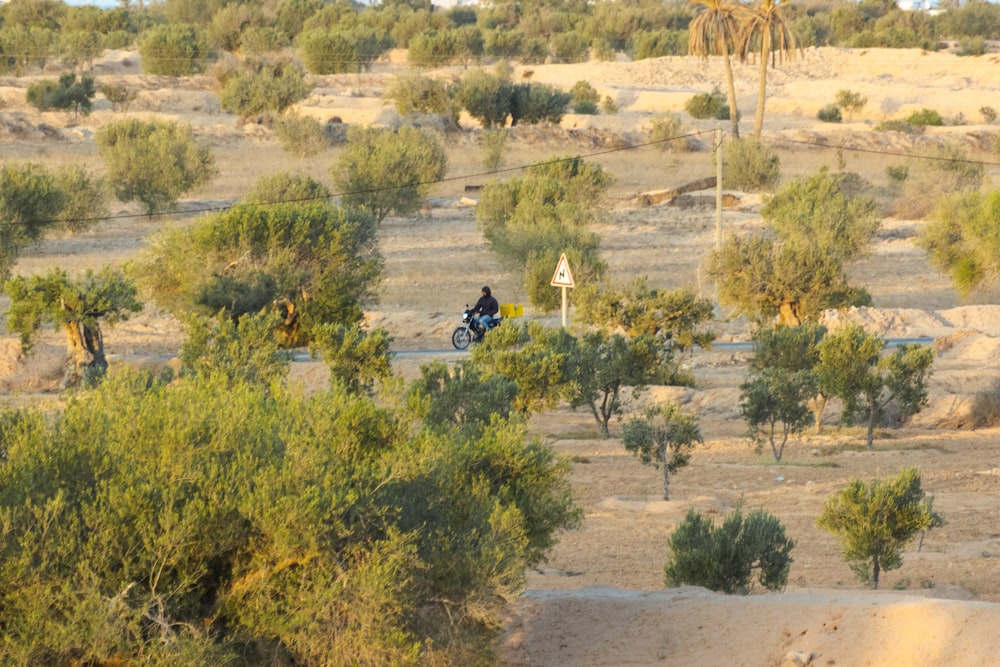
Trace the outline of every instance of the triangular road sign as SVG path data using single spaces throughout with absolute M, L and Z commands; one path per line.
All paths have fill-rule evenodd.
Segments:
M 552 286 L 569 287 L 574 287 L 574 282 L 565 252 L 561 256 L 555 272 L 550 283 Z

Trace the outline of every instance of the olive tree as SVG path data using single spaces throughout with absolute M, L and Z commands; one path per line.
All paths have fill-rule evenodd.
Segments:
M 580 284 L 597 283 L 605 271 L 605 264 L 599 255 L 599 237 L 587 228 L 601 218 L 601 199 L 613 180 L 599 165 L 590 164 L 578 157 L 556 158 L 527 169 L 521 178 L 492 182 L 484 186 L 476 212 L 477 225 L 503 264 L 520 273 L 531 303 L 545 311 L 558 307 L 558 293 L 549 284 L 561 254 L 565 253 L 573 269 L 574 279 Z
M 98 273 L 89 270 L 80 278 L 73 280 L 62 269 L 54 269 L 44 276 L 18 277 L 9 280 L 3 285 L 11 302 L 6 315 L 8 329 L 20 335 L 22 348 L 27 352 L 31 351 L 38 329 L 50 324 L 62 329 L 66 337 L 67 359 L 63 382 L 64 387 L 77 386 L 81 381 L 94 382 L 104 375 L 108 365 L 103 342 L 102 324 L 111 326 L 128 318 L 144 306 L 139 300 L 136 286 L 119 271 L 106 268 Z
M 718 284 L 720 302 L 756 322 L 769 324 L 776 319 L 783 326 L 797 326 L 804 323 L 817 321 L 824 309 L 871 305 L 871 298 L 867 291 L 850 285 L 843 264 L 835 257 L 816 247 L 793 246 L 764 235 L 752 235 L 746 237 L 732 236 L 710 257 L 708 273 Z
M 511 404 L 517 413 L 526 414 L 546 409 L 554 409 L 572 387 L 576 361 L 579 357 L 579 340 L 561 327 L 546 327 L 539 322 L 517 323 L 511 322 L 493 330 L 472 350 L 472 361 L 484 374 L 487 379 L 494 375 L 499 375 L 513 382 L 518 390 Z
M 242 121 L 260 114 L 280 114 L 292 105 L 305 97 L 310 92 L 310 87 L 306 82 L 302 71 L 296 64 L 288 60 L 246 60 L 235 70 L 226 74 L 221 81 L 222 89 L 220 96 L 220 104 L 223 109 L 235 113 Z
M 627 398 L 623 392 L 630 388 L 634 394 L 651 384 L 690 384 L 692 380 L 682 372 L 673 352 L 659 340 L 648 335 L 632 337 L 595 331 L 582 336 L 574 363 L 569 399 L 572 408 L 588 407 L 605 437 L 609 437 L 609 422 L 613 416 L 620 415 Z
M 96 93 L 95 84 L 93 77 L 84 75 L 77 81 L 76 73 L 68 72 L 61 75 L 58 81 L 42 81 L 28 85 L 26 96 L 26 101 L 40 111 L 46 111 L 51 109 L 72 111 L 75 116 L 89 114 L 92 108 L 92 100 Z
M 934 216 L 925 228 L 920 239 L 920 245 L 927 251 L 933 265 L 950 276 L 952 283 L 962 296 L 967 296 L 979 288 L 991 285 L 1000 271 L 1000 238 L 992 232 L 996 220 L 1000 218 L 1000 189 L 986 192 L 970 192 L 953 194 L 942 200 L 935 210 Z
M 353 206 L 369 211 L 379 224 L 390 214 L 405 216 L 419 211 L 433 184 L 445 175 L 447 168 L 447 156 L 439 139 L 429 131 L 411 126 L 403 126 L 396 131 L 352 125 L 348 131 L 347 143 L 338 159 L 331 168 L 332 177 L 345 205 Z
M 751 375 L 762 373 L 769 369 L 782 372 L 791 376 L 806 372 L 815 373 L 819 360 L 818 344 L 825 336 L 827 331 L 824 326 L 812 323 L 795 327 L 759 328 L 753 334 L 754 355 L 750 364 Z M 806 398 L 811 405 L 817 434 L 821 430 L 822 416 L 828 397 L 819 390 L 818 377 L 813 387 L 815 394 Z
M 512 380 L 501 374 L 485 372 L 469 359 L 450 366 L 440 360 L 421 365 L 419 378 L 410 383 L 407 394 L 407 404 L 422 419 L 425 426 L 436 427 L 446 426 L 482 433 L 495 419 L 506 419 L 513 414 L 518 392 L 518 385 Z
M 845 265 L 867 254 L 881 218 L 873 199 L 853 194 L 852 189 L 855 179 L 845 174 L 831 174 L 825 169 L 815 175 L 793 181 L 782 188 L 761 209 L 770 232 L 741 238 L 734 235 L 711 255 L 709 273 L 718 283 L 720 300 L 760 323 L 778 317 L 783 325 L 793 326 L 817 320 L 824 309 L 871 304 L 866 290 L 850 286 Z
M 0 274 L 6 278 L 23 248 L 39 240 L 47 229 L 55 225 L 57 219 L 67 203 L 67 196 L 58 186 L 53 175 L 45 171 L 41 166 L 29 163 L 21 165 L 9 163 L 0 167 L 0 212 L 4 223 L 0 226 Z
M 207 147 L 201 146 L 193 139 L 190 127 L 171 122 L 145 121 L 133 118 L 126 118 L 102 126 L 95 135 L 99 151 L 106 164 L 108 180 L 112 185 L 116 197 L 123 202 L 139 201 L 148 214 L 155 214 L 171 208 L 182 194 L 210 180 L 215 174 L 214 161 Z
M 524 570 L 542 561 L 559 531 L 579 522 L 567 479 L 568 465 L 517 421 L 498 422 L 478 437 L 443 431 L 414 433 L 408 421 L 371 398 L 335 387 L 306 396 L 275 383 L 239 380 L 239 373 L 197 373 L 169 385 L 149 375 L 125 369 L 51 415 L 31 409 L 3 413 L 5 457 L 0 473 L 0 512 L 5 518 L 0 604 L 5 611 L 0 659 L 4 664 L 69 663 L 83 655 L 96 664 L 350 664 L 367 665 L 478 664 L 497 637 L 504 602 L 521 592 Z
M 658 289 L 650 287 L 646 277 L 642 276 L 627 284 L 602 283 L 582 285 L 574 290 L 577 316 L 581 322 L 610 331 L 622 331 L 631 336 L 646 335 L 658 338 L 675 351 L 685 353 L 696 347 L 709 349 L 714 338 L 714 333 L 698 328 L 714 317 L 714 306 L 711 300 L 697 297 L 690 289 Z
M 881 572 L 901 568 L 903 550 L 918 534 L 942 521 L 931 510 L 932 499 L 925 496 L 917 468 L 905 468 L 891 480 L 874 479 L 868 482 L 855 478 L 827 501 L 817 521 L 817 526 L 831 532 L 840 539 L 845 559 L 861 581 L 877 590 Z
M 360 324 L 364 305 L 373 300 L 380 279 L 382 261 L 377 249 L 375 220 L 371 215 L 320 199 L 280 204 L 240 204 L 224 212 L 207 216 L 189 228 L 170 230 L 155 240 L 132 269 L 157 302 L 179 315 L 192 312 L 210 316 L 221 310 L 233 318 L 267 309 L 279 313 L 278 340 L 284 346 L 299 346 L 313 341 L 321 324 Z M 262 184 L 255 196 L 271 196 L 280 190 L 280 183 Z M 286 187 L 315 189 L 291 179 Z
M 825 394 L 840 398 L 844 405 L 842 418 L 847 421 L 861 416 L 866 424 L 866 444 L 869 449 L 873 448 L 874 427 L 883 421 L 887 406 L 895 404 L 902 420 L 918 413 L 927 403 L 927 384 L 934 355 L 931 347 L 914 344 L 899 345 L 890 355 L 882 355 L 887 341 L 876 334 L 867 333 L 861 325 L 846 325 L 825 337 L 818 345 L 819 363 L 816 368 L 820 388 Z
M 212 50 L 203 31 L 191 25 L 169 23 L 150 28 L 141 35 L 139 42 L 139 48 L 143 73 L 173 76 L 188 76 L 202 72 L 208 62 L 213 56 Z
M 291 358 L 280 346 L 275 335 L 277 313 L 265 312 L 254 314 L 247 313 L 234 318 L 221 311 L 216 317 L 189 316 L 185 323 L 186 338 L 179 356 L 181 377 L 198 376 L 202 378 L 223 377 L 231 384 L 256 383 L 265 386 L 287 377 Z
M 769 443 L 775 461 L 780 462 L 790 435 L 799 433 L 811 423 L 814 417 L 806 404 L 817 392 L 817 380 L 815 372 L 810 370 L 792 371 L 781 368 L 766 368 L 753 373 L 747 381 L 741 384 L 740 411 L 748 426 L 748 434 L 759 454 L 765 442 Z
M 624 446 L 644 464 L 662 468 L 663 474 L 663 500 L 669 500 L 669 475 L 677 472 L 689 463 L 692 449 L 696 443 L 702 442 L 697 415 L 684 413 L 676 404 L 666 403 L 661 405 L 648 407 L 642 417 L 630 419 L 623 427 L 621 438 Z

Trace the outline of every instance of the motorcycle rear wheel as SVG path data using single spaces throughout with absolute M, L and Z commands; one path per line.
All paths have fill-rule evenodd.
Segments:
M 452 342 L 454 347 L 459 350 L 464 350 L 468 348 L 471 342 L 472 338 L 468 327 L 457 327 L 453 333 L 452 338 Z

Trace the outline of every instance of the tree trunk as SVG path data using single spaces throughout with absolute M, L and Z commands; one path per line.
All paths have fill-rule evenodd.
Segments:
M 782 325 L 790 327 L 796 327 L 802 324 L 798 309 L 798 302 L 787 302 L 781 304 L 779 307 L 779 321 Z
M 728 84 L 728 95 L 730 107 L 730 117 L 733 136 L 737 139 L 739 138 L 739 112 L 736 103 L 736 96 L 731 63 L 728 48 L 724 53 L 724 58 L 726 73 Z
M 754 132 L 754 136 L 759 139 L 761 135 L 763 122 L 765 105 L 768 61 L 767 54 L 770 49 L 770 32 L 766 29 L 761 38 L 761 57 L 759 77 L 759 84 L 757 106 L 755 111 Z
M 873 577 L 872 581 L 873 589 L 877 590 L 878 588 L 880 573 L 880 564 L 878 556 L 874 556 L 873 559 Z
M 68 356 L 65 367 L 63 380 L 61 384 L 62 388 L 78 386 L 87 368 L 96 368 L 102 375 L 106 370 L 108 365 L 103 345 L 103 337 L 99 327 L 86 325 L 77 321 L 70 321 L 63 326 L 66 335 Z
M 660 452 L 661 460 L 663 467 L 663 500 L 665 501 L 669 500 L 669 467 L 666 460 L 667 454 L 667 446 L 665 444 L 661 446 Z
M 877 411 L 874 406 L 870 408 L 867 426 L 867 439 L 866 443 L 869 450 L 873 449 L 873 434 Z
M 813 410 L 814 419 L 815 433 L 820 435 L 822 427 L 822 414 L 824 411 L 827 401 L 827 397 L 821 394 L 819 394 L 813 398 L 812 412 Z
M 736 102 L 736 95 L 732 67 L 726 33 L 723 28 L 721 20 L 718 21 L 717 29 L 723 37 L 721 41 L 727 86 L 727 95 L 730 108 L 730 117 L 733 137 L 739 139 L 739 114 Z

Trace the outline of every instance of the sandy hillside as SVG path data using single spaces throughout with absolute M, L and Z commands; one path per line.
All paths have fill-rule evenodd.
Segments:
M 853 277 L 873 294 L 876 308 L 831 315 L 828 324 L 857 320 L 884 336 L 933 338 L 936 355 L 929 407 L 902 429 L 879 431 L 874 450 L 865 451 L 860 430 L 839 428 L 830 409 L 822 432 L 790 441 L 781 465 L 747 446 L 737 406 L 748 354 L 721 347 L 691 357 L 695 388 L 652 388 L 632 404 L 671 399 L 698 413 L 705 442 L 671 482 L 671 501 L 660 500 L 660 473 L 633 460 L 614 437 L 604 441 L 589 414 L 564 410 L 535 417 L 531 428 L 560 454 L 572 458 L 572 483 L 585 516 L 581 529 L 562 535 L 548 562 L 527 574 L 527 591 L 511 605 L 502 657 L 506 665 L 977 665 L 994 663 L 1000 610 L 1000 446 L 996 429 L 964 430 L 972 400 L 999 377 L 1000 311 L 984 293 L 977 304 L 963 304 L 914 243 L 923 222 L 886 218 L 871 257 L 852 268 Z M 885 169 L 948 139 L 987 161 L 987 179 L 1000 183 L 996 154 L 987 151 L 1000 126 L 985 125 L 979 108 L 1000 108 L 996 55 L 968 58 L 920 51 L 812 49 L 771 73 L 764 140 L 779 150 L 786 179 L 841 161 L 879 187 L 886 186 Z M 554 154 L 587 154 L 616 177 L 606 217 L 597 229 L 613 277 L 647 276 L 655 286 L 690 287 L 710 297 L 699 271 L 716 238 L 716 218 L 711 194 L 648 207 L 639 204 L 639 193 L 678 186 L 713 172 L 708 151 L 676 154 L 638 147 L 653 116 L 664 111 L 682 112 L 685 100 L 722 82 L 721 65 L 712 59 L 666 58 L 640 62 L 518 67 L 515 77 L 567 87 L 586 79 L 620 107 L 616 115 L 566 116 L 561 128 L 515 128 L 506 161 L 513 167 Z M 466 131 L 449 135 L 450 180 L 437 187 L 420 218 L 386 220 L 379 237 L 386 264 L 380 303 L 368 312 L 369 323 L 393 333 L 399 373 L 411 378 L 428 358 L 459 359 L 447 344 L 462 308 L 487 282 L 505 303 L 526 301 L 517 282 L 501 270 L 474 225 L 475 196 L 464 189 L 485 182 L 477 134 L 465 118 Z M 241 125 L 220 110 L 210 76 L 180 80 L 142 76 L 135 53 L 109 53 L 95 68 L 96 77 L 122 81 L 141 92 L 127 113 L 187 121 L 215 154 L 221 175 L 181 204 L 186 211 L 235 200 L 261 175 L 283 171 L 306 173 L 327 183 L 336 148 L 304 162 L 284 154 L 267 126 Z M 667 537 L 690 508 L 719 517 L 741 502 L 776 514 L 797 544 L 787 592 L 730 599 L 695 588 L 662 589 Z M 851 478 L 894 475 L 902 466 L 916 466 L 946 523 L 905 553 L 903 568 L 884 574 L 881 592 L 864 591 L 843 561 L 836 540 L 814 526 L 823 502 Z M 39 114 L 23 104 L 28 79 L 0 79 L 0 147 L 6 160 L 29 160 L 51 165 L 73 160 L 101 169 L 92 134 L 117 114 L 99 97 L 93 115 L 74 121 L 58 113 Z M 114 219 L 74 238 L 50 238 L 24 255 L 15 272 L 28 274 L 59 266 L 75 271 L 128 261 L 165 226 L 190 224 L 192 217 L 128 218 L 131 209 L 116 204 Z M 368 74 L 324 77 L 298 110 L 322 119 L 392 125 L 400 120 L 380 96 L 406 60 L 398 53 Z M 15 338 L 0 339 L 0 388 L 10 402 L 53 401 L 61 372 L 62 340 L 52 333 L 29 360 L 20 358 Z M 181 326 L 150 303 L 144 313 L 104 333 L 114 363 L 167 364 L 182 342 Z M 958 123 L 917 136 L 873 131 L 875 123 L 927 107 Z M 737 233 L 760 226 L 760 197 L 734 193 L 734 204 L 722 213 L 723 233 Z M 864 109 L 842 125 L 820 124 L 815 115 L 842 88 L 868 96 Z M 740 107 L 750 120 L 756 93 L 756 66 L 736 64 Z M 319 387 L 327 380 L 320 364 L 296 363 L 293 380 Z M 746 326 L 738 320 L 715 323 L 722 342 L 746 339 Z M 684 118 L 703 148 L 718 124 Z M 556 323 L 559 318 L 529 311 L 524 316 Z M 449 79 L 462 73 L 452 69 L 428 73 Z

